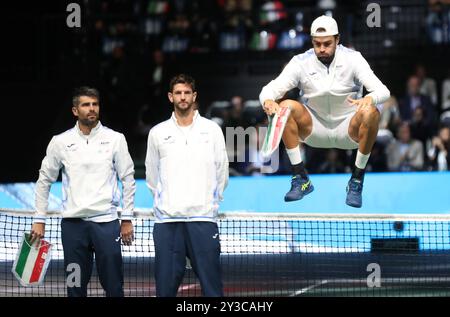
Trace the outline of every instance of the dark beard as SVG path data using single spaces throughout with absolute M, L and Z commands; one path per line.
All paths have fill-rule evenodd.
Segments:
M 176 110 L 178 111 L 180 115 L 185 115 L 189 113 L 193 107 L 194 105 L 194 103 L 190 103 L 192 104 L 189 104 L 187 108 L 184 109 L 178 106 L 178 105 L 179 104 L 175 105 Z
M 100 117 L 96 116 L 96 119 L 93 121 L 87 118 L 85 119 L 79 119 L 79 120 L 84 126 L 91 127 L 95 127 L 97 124 L 99 120 L 99 118 Z
M 328 57 L 318 57 L 319 60 L 324 64 L 328 66 L 330 65 L 334 58 L 334 54 Z

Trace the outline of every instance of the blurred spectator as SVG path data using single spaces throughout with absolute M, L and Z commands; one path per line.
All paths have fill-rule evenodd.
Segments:
M 143 94 L 141 105 L 144 104 L 139 111 L 141 119 L 145 124 L 145 126 L 150 125 L 150 127 L 159 122 L 164 118 L 169 117 L 171 112 L 167 98 L 167 94 L 169 82 L 172 72 L 171 68 L 168 66 L 171 64 L 166 62 L 166 57 L 162 51 L 158 49 L 151 52 L 151 60 L 143 62 L 141 67 L 138 71 L 142 73 L 140 77 L 144 78 Z M 139 94 L 138 90 L 135 94 Z
M 170 34 L 183 35 L 187 35 L 191 24 L 189 20 L 185 14 L 177 14 L 170 20 L 168 22 L 167 30 L 168 30 Z
M 267 121 L 267 116 L 263 110 L 259 101 L 260 100 L 247 100 L 244 104 L 244 108 L 242 114 L 242 119 L 243 125 L 244 127 L 251 126 L 255 126 L 262 123 Z
M 289 30 L 281 32 L 280 37 L 280 38 L 277 45 L 278 49 L 285 50 L 298 50 L 302 48 L 309 39 L 308 35 L 302 32 L 299 32 L 293 29 L 289 29 Z
M 443 81 L 442 86 L 442 92 L 441 90 L 442 96 L 441 111 L 443 111 L 447 109 L 450 109 L 450 69 L 449 69 L 447 74 L 447 78 Z
M 149 14 L 153 14 L 158 15 L 167 14 L 169 11 L 169 5 L 168 1 L 150 0 L 149 2 L 148 0 L 147 13 Z
M 234 127 L 243 126 L 242 115 L 244 105 L 243 98 L 240 96 L 236 95 L 231 98 L 231 108 L 229 112 L 229 114 L 228 121 L 224 124 L 227 126 Z
M 438 136 L 433 137 L 432 141 L 432 145 L 427 153 L 428 158 L 430 162 L 430 167 L 434 170 L 443 171 L 447 171 L 449 166 L 450 160 L 450 127 L 444 125 L 439 131 Z
M 448 126 L 450 126 L 450 108 L 448 109 L 447 109 L 441 114 L 440 119 L 440 124 Z
M 263 31 L 258 31 L 254 32 L 251 38 L 249 45 L 249 49 L 257 51 L 263 51 L 275 49 L 277 42 L 278 35 L 274 32 L 269 32 L 265 30 L 261 30 Z
M 415 75 L 409 77 L 407 84 L 407 92 L 406 96 L 401 99 L 399 103 L 400 116 L 403 121 L 411 121 L 413 118 L 414 110 L 418 107 L 422 107 L 424 111 L 424 115 L 425 119 L 427 125 L 430 126 L 436 122 L 435 118 L 436 116 L 435 109 L 429 97 L 421 94 L 420 91 L 420 79 Z
M 450 16 L 450 10 L 448 9 L 449 1 L 447 0 L 428 0 L 428 6 L 429 10 L 428 14 L 426 18 L 426 26 L 428 35 L 432 43 L 437 44 L 446 43 L 450 42 L 450 34 L 449 30 Z
M 119 46 L 114 48 L 112 54 L 101 66 L 101 78 L 105 81 L 103 85 L 107 100 L 115 107 L 110 109 L 115 112 L 114 119 L 111 125 L 116 127 L 117 131 L 125 131 L 133 119 L 137 109 L 133 108 L 136 106 L 134 98 L 135 98 L 136 94 L 132 92 L 132 87 L 128 84 L 133 81 L 132 77 L 136 75 L 135 65 L 132 60 L 128 58 L 123 47 Z
M 378 142 L 376 142 L 373 147 L 369 161 L 367 165 L 367 170 L 373 172 L 383 172 L 387 171 L 387 165 L 386 160 L 387 162 L 386 156 L 385 145 L 382 144 Z
M 221 119 L 224 127 L 228 125 L 226 124 L 229 120 L 229 113 L 231 105 L 232 104 L 228 101 L 224 100 L 225 101 L 215 101 L 211 103 L 211 104 L 208 108 L 205 115 L 206 117 L 212 119 L 212 118 Z
M 418 77 L 420 81 L 420 90 L 419 90 L 422 95 L 428 96 L 431 100 L 434 106 L 436 107 L 438 102 L 437 95 L 437 89 L 436 80 L 431 78 L 427 77 L 427 72 L 425 66 L 421 64 L 416 65 L 416 66 L 414 75 Z
M 380 118 L 379 129 L 377 137 L 377 142 L 381 143 L 385 145 L 389 143 L 393 137 L 393 132 L 397 131 L 397 126 L 401 123 L 400 117 L 397 100 L 394 96 L 390 96 L 388 100 L 382 104 L 380 114 Z
M 158 98 L 162 97 L 166 97 L 167 88 L 170 76 L 171 76 L 171 71 L 168 66 L 165 62 L 165 55 L 160 49 L 156 49 L 152 55 L 152 64 L 150 65 L 150 69 L 149 73 L 150 77 L 148 81 L 149 88 L 152 93 L 152 96 Z
M 193 17 L 192 30 L 192 40 L 190 46 L 190 52 L 195 53 L 206 53 L 216 49 L 216 45 L 211 43 L 217 43 L 218 30 L 218 26 L 217 19 L 207 17 L 203 16 L 199 13 L 194 13 Z
M 189 0 L 170 0 L 169 4 L 170 10 L 176 14 L 184 14 L 188 13 L 188 6 Z
M 260 26 L 264 28 L 264 30 L 268 31 L 277 32 L 284 28 L 285 28 L 285 24 L 288 16 L 284 5 L 281 1 L 277 0 L 265 0 L 260 8 L 259 21 Z
M 331 11 L 335 9 L 336 5 L 336 1 L 334 0 L 318 0 L 317 3 L 318 8 L 321 10 L 326 11 L 330 10 Z
M 396 139 L 389 144 L 386 150 L 387 156 L 387 163 L 389 171 L 415 171 L 423 169 L 424 162 L 423 147 L 421 142 L 411 138 L 409 123 L 405 122 L 399 126 Z
M 427 140 L 431 138 L 434 133 L 434 127 L 429 125 L 425 120 L 423 107 L 419 106 L 414 111 L 413 117 L 410 123 L 411 138 L 421 141 L 424 148 L 426 147 Z

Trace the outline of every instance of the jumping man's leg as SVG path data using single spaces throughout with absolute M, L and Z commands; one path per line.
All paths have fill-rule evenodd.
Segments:
M 349 134 L 352 139 L 359 143 L 359 146 L 356 158 L 355 165 L 352 175 L 347 187 L 347 196 L 346 203 L 351 206 L 358 208 L 362 206 L 362 193 L 365 169 L 373 146 L 375 142 L 378 131 L 378 129 L 380 118 L 380 112 L 374 107 L 370 107 L 368 108 L 363 108 L 356 113 L 351 120 L 349 126 Z
M 309 179 L 303 162 L 301 157 L 299 145 L 299 138 L 304 139 L 310 135 L 312 130 L 312 120 L 310 114 L 303 105 L 296 101 L 288 99 L 280 103 L 281 107 L 291 106 L 291 113 L 282 136 L 291 165 L 293 174 L 290 191 L 285 195 L 285 201 L 294 201 L 302 199 L 303 196 L 313 191 L 314 187 Z

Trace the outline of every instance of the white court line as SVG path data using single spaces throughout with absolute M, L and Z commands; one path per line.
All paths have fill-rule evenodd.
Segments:
M 323 280 L 313 285 L 309 286 L 305 288 L 303 288 L 297 291 L 293 294 L 292 293 L 291 297 L 294 297 L 305 293 L 312 289 L 313 289 L 324 284 L 328 283 L 328 281 L 327 280 Z
M 179 289 L 180 291 L 184 291 L 195 288 L 200 285 L 197 283 L 192 283 L 190 284 L 182 285 Z

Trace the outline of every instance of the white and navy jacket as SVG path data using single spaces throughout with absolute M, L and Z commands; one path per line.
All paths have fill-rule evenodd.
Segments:
M 122 181 L 123 209 L 121 219 L 131 219 L 133 215 L 135 190 L 134 165 L 129 153 L 126 140 L 123 134 L 114 131 L 98 123 L 96 127 L 92 129 L 89 135 L 84 135 L 78 126 L 78 121 L 74 128 L 53 137 L 49 144 L 39 172 L 39 178 L 36 184 L 36 212 L 34 222 L 45 222 L 46 211 L 48 206 L 49 191 L 52 183 L 56 181 L 60 170 L 62 169 L 63 208 L 62 216 L 66 218 L 77 218 L 97 222 L 108 222 L 118 218 L 117 209 L 120 203 L 121 193 L 118 184 L 118 178 Z
M 196 110 L 192 124 L 185 130 L 178 125 L 175 115 L 151 129 L 149 133 L 146 160 L 146 182 L 154 197 L 154 209 L 157 222 L 194 221 L 205 221 L 216 222 L 219 204 L 222 199 L 223 192 L 228 182 L 228 161 L 224 137 L 220 127 L 214 122 L 200 116 Z
M 332 124 L 340 122 L 350 114 L 356 112 L 356 106 L 352 106 L 347 100 L 347 96 L 356 99 L 361 98 L 364 86 L 372 97 L 375 105 L 382 103 L 390 97 L 390 90 L 378 79 L 360 52 L 338 45 L 332 62 L 328 67 L 319 60 L 312 49 L 293 57 L 278 77 L 267 84 L 262 90 L 259 97 L 261 104 L 266 100 L 277 100 L 283 97 L 290 89 L 298 87 L 302 103 L 308 106 L 320 118 Z

